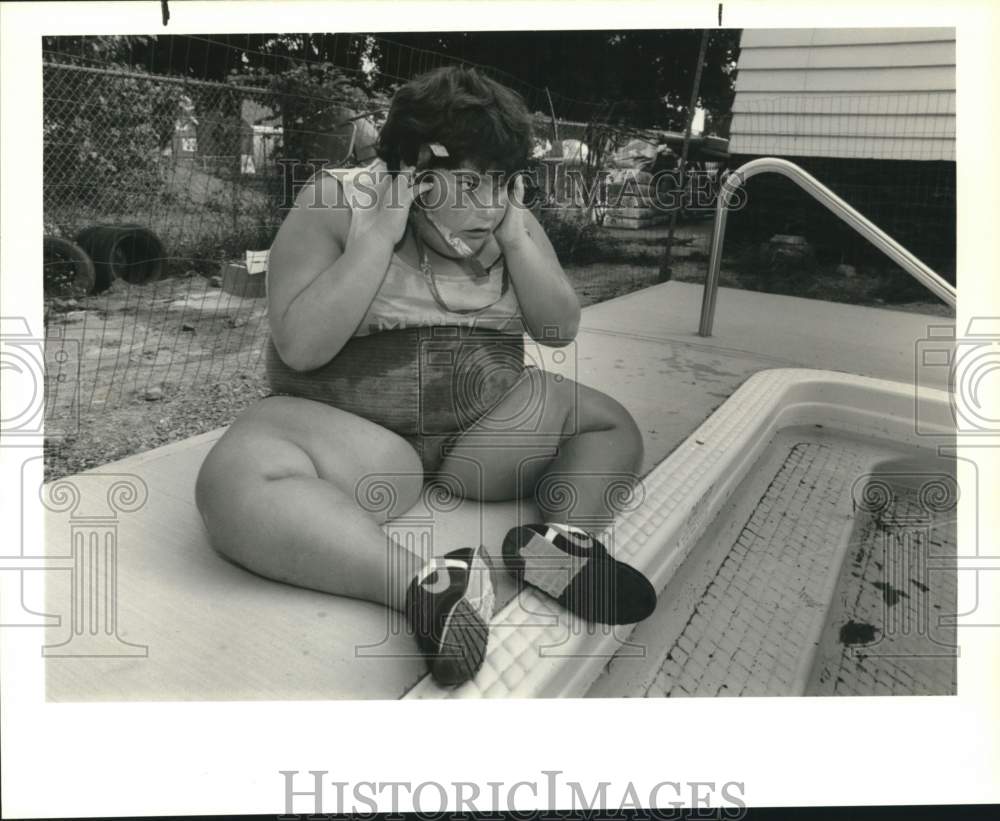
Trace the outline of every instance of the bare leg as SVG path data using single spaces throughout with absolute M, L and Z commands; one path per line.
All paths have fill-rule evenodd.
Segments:
M 214 547 L 233 561 L 263 576 L 294 585 L 376 602 L 401 611 L 409 582 L 429 557 L 419 557 L 385 535 L 379 523 L 406 511 L 418 498 L 423 479 L 421 463 L 410 445 L 396 435 L 354 415 L 307 400 L 271 398 L 246 413 L 231 426 L 205 460 L 196 484 L 196 500 Z M 395 504 L 377 514 L 361 505 L 368 475 L 392 476 Z
M 648 617 L 656 605 L 656 592 L 644 575 L 626 563 L 606 562 L 595 553 L 596 561 L 585 560 L 582 565 L 529 525 L 565 523 L 589 533 L 614 556 L 616 549 L 612 522 L 625 503 L 632 501 L 643 458 L 642 435 L 628 411 L 611 397 L 566 379 L 557 381 L 552 374 L 536 373 L 518 383 L 491 413 L 498 420 L 513 419 L 533 396 L 543 396 L 536 418 L 528 420 L 527 430 L 490 430 L 496 426 L 486 423 L 460 437 L 439 470 L 456 472 L 466 485 L 478 471 L 482 498 L 507 499 L 534 496 L 542 519 L 518 515 L 518 526 L 509 531 L 501 549 L 506 567 L 559 600 L 566 608 L 588 622 L 606 625 L 632 624 Z
M 522 498 L 532 493 L 544 520 L 573 524 L 593 530 L 603 529 L 614 517 L 631 488 L 638 481 L 643 459 L 642 435 L 632 417 L 617 401 L 602 393 L 566 379 L 557 382 L 551 374 L 538 371 L 517 385 L 491 413 L 498 419 L 518 418 L 518 410 L 525 407 L 532 396 L 545 396 L 535 417 L 528 421 L 524 430 L 497 430 L 495 425 L 477 423 L 457 439 L 442 462 L 439 473 L 453 477 L 469 497 L 493 501 Z M 528 378 L 543 382 L 529 384 Z

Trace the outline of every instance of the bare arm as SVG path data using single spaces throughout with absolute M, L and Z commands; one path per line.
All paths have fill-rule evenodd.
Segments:
M 386 197 L 391 181 L 387 178 L 377 185 L 361 183 L 359 199 L 352 212 L 338 192 L 339 182 L 322 173 L 302 190 L 278 233 L 269 256 L 268 287 L 268 318 L 275 345 L 284 362 L 296 370 L 309 370 L 322 366 L 336 355 L 352 336 L 386 275 L 395 244 L 401 238 L 411 198 L 403 177 L 397 177 L 395 197 Z
M 578 298 L 559 262 L 552 245 L 538 221 L 530 211 L 523 209 L 519 227 L 502 238 L 498 236 L 515 290 L 531 337 L 540 343 L 552 347 L 565 346 L 575 338 L 580 323 L 581 310 Z

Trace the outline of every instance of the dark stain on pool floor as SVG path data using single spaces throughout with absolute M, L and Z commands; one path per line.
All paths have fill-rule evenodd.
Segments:
M 850 620 L 841 627 L 839 633 L 839 639 L 842 644 L 846 645 L 869 644 L 875 639 L 876 629 L 873 625 L 866 623 Z
M 873 585 L 882 592 L 884 600 L 890 606 L 896 605 L 901 597 L 909 598 L 909 594 L 904 591 L 894 588 L 889 583 L 883 582 L 873 582 Z

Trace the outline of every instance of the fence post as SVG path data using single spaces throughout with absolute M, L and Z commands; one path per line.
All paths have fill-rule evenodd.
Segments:
M 686 180 L 686 164 L 693 120 L 698 97 L 710 30 L 704 29 L 702 33 L 698 57 L 689 105 L 681 158 L 679 168 L 679 179 L 678 184 L 683 202 Z M 679 208 L 676 204 L 671 214 L 666 245 L 659 270 L 658 281 L 662 283 L 670 280 L 672 276 L 671 265 L 672 247 Z

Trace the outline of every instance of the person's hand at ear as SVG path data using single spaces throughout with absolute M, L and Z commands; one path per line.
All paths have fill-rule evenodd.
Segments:
M 359 237 L 373 233 L 389 241 L 393 246 L 400 241 L 404 233 L 410 209 L 415 199 L 430 188 L 431 181 L 415 182 L 414 166 L 402 165 L 400 173 L 390 174 L 384 161 L 378 160 L 371 168 L 371 174 L 361 175 L 355 185 L 352 206 L 351 223 L 347 239 L 348 243 Z
M 518 174 L 513 182 L 508 200 L 505 216 L 499 224 L 494 235 L 502 248 L 519 243 L 529 238 L 525 222 L 524 213 L 526 207 L 524 203 L 524 186 L 522 174 Z
M 580 322 L 580 304 L 572 284 L 568 279 L 544 230 L 524 204 L 524 190 L 523 177 L 518 175 L 511 187 L 505 216 L 494 232 L 504 257 L 528 332 L 534 340 L 548 346 L 565 345 L 575 337 Z

